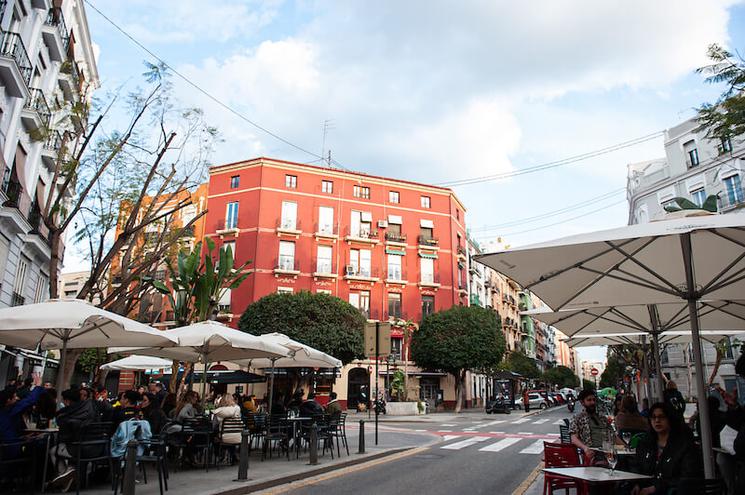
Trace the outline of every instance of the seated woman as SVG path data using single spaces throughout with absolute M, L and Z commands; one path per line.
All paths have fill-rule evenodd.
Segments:
M 620 411 L 615 418 L 615 426 L 619 433 L 628 430 L 636 432 L 646 432 L 649 425 L 647 419 L 641 416 L 638 411 L 637 404 L 634 398 L 628 395 L 623 398 Z
M 649 422 L 651 429 L 637 447 L 636 451 L 637 471 L 641 474 L 653 476 L 653 480 L 636 484 L 632 490 L 632 495 L 666 494 L 677 486 L 678 480 L 686 478 L 700 478 L 702 474 L 702 461 L 700 452 L 694 443 L 692 433 L 678 418 L 676 411 L 669 404 L 657 403 L 650 408 Z

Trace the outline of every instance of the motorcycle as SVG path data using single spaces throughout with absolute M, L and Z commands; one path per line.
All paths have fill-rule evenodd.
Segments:
M 386 402 L 383 398 L 379 398 L 374 401 L 373 408 L 374 406 L 374 411 L 378 414 L 386 414 Z
M 570 397 L 567 401 L 567 407 L 569 411 L 573 413 L 575 408 L 575 399 L 572 397 Z

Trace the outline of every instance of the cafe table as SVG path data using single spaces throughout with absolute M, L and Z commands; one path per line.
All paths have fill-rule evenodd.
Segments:
M 623 471 L 615 470 L 611 476 L 611 469 L 604 467 L 568 467 L 566 468 L 544 468 L 543 472 L 583 481 L 588 483 L 601 485 L 614 483 L 622 481 L 630 481 L 652 479 L 652 477 L 645 475 Z
M 303 417 L 297 416 L 295 417 L 289 417 L 284 420 L 291 424 L 292 424 L 292 436 L 294 445 L 293 446 L 296 451 L 296 458 L 299 458 L 299 445 L 297 433 L 297 425 L 304 422 L 312 421 L 313 418 L 309 417 Z

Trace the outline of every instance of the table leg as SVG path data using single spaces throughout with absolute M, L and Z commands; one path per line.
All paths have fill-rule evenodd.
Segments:
M 42 476 L 41 485 L 41 493 L 44 493 L 46 485 L 47 472 L 48 468 L 48 464 L 50 452 L 50 441 L 51 435 L 46 435 L 45 450 L 45 455 L 44 459 Z

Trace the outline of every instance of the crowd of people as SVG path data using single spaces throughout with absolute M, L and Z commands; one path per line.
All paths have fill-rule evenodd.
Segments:
M 650 405 L 644 403 L 641 410 L 632 394 L 617 394 L 613 416 L 606 416 L 598 413 L 597 404 L 598 398 L 594 390 L 583 390 L 577 397 L 584 409 L 572 418 L 569 428 L 571 442 L 582 452 L 584 465 L 593 466 L 607 466 L 606 452 L 610 443 L 620 446 L 628 446 L 633 434 L 635 454 L 625 467 L 630 471 L 650 476 L 648 481 L 631 484 L 625 488 L 633 495 L 665 494 L 678 493 L 681 489 L 681 480 L 701 480 L 704 474 L 702 451 L 696 434 L 700 437 L 700 426 L 697 413 L 686 423 L 684 417 L 686 403 L 674 382 L 668 381 L 663 396 L 663 401 Z M 736 390 L 728 392 L 717 387 L 716 394 L 708 397 L 710 416 L 710 426 L 714 447 L 720 447 L 720 434 L 726 426 L 738 432 L 732 447 L 734 455 L 719 450 L 716 454 L 718 476 L 723 480 L 727 494 L 745 493 L 745 407 L 739 404 Z M 736 373 L 745 379 L 745 354 L 737 362 Z

